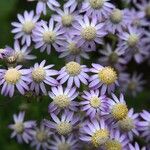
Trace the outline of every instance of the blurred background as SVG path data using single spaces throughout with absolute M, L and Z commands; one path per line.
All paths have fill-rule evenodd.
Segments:
M 40 120 L 46 117 L 48 117 L 47 108 L 50 101 L 48 97 L 35 97 L 29 98 L 21 97 L 20 95 L 16 95 L 11 99 L 7 97 L 0 96 L 0 150 L 26 150 L 26 149 L 30 150 L 30 147 L 27 145 L 19 145 L 13 138 L 11 141 L 10 136 L 11 132 L 7 127 L 8 125 L 12 123 L 13 119 L 12 117 L 14 113 L 18 113 L 21 110 L 28 110 L 26 114 L 26 120 L 28 119 L 32 120 L 37 120 L 37 122 L 40 122 Z M 25 9 L 26 10 L 30 10 L 35 8 L 36 2 L 26 2 L 26 0 L 0 0 L 0 48 L 3 48 L 7 45 L 13 47 L 13 34 L 11 34 L 11 22 L 12 22 L 18 19 L 16 19 L 17 13 L 23 13 Z M 128 71 L 130 72 L 134 71 L 141 72 L 144 74 L 144 79 L 146 79 L 148 84 L 146 85 L 145 89 L 142 93 L 138 94 L 136 98 L 128 97 L 126 97 L 127 102 L 129 106 L 130 107 L 134 107 L 136 111 L 140 112 L 141 110 L 145 109 L 150 110 L 150 89 L 149 91 L 150 86 L 149 82 L 150 78 L 150 72 L 147 65 L 146 64 L 136 65 L 135 64 L 131 62 L 128 67 Z M 56 69 L 60 69 L 63 66 L 64 62 L 60 59 L 58 59 L 57 54 L 53 51 L 50 56 L 46 55 L 46 53 L 40 53 L 36 50 L 33 50 L 33 53 L 36 54 L 37 58 L 39 58 L 35 61 L 39 62 L 44 59 L 46 59 L 48 64 L 54 64 L 56 65 Z M 84 63 L 90 64 L 94 59 L 90 60 L 92 61 L 88 61 Z M 97 54 L 92 54 L 92 58 Z M 47 18 L 49 17 L 48 15 Z

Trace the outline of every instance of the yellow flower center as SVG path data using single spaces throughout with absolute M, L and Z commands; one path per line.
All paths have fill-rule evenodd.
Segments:
M 65 108 L 69 106 L 70 104 L 70 100 L 68 96 L 64 95 L 58 95 L 60 96 L 56 96 L 53 100 L 54 104 L 55 104 L 59 107 L 61 108 Z
M 26 21 L 23 25 L 22 29 L 25 33 L 30 34 L 32 31 L 35 25 L 32 21 Z
M 121 120 L 123 119 L 127 116 L 128 110 L 127 105 L 126 104 L 118 103 L 119 104 L 115 104 L 112 109 L 111 112 L 112 116 L 117 120 Z
M 134 47 L 138 42 L 139 41 L 139 37 L 135 34 L 131 34 L 128 38 L 127 42 L 130 47 Z
M 68 48 L 68 49 L 71 53 L 71 54 L 75 55 L 80 53 L 80 48 L 77 47 L 76 43 L 73 42 L 69 43 Z
M 95 96 L 96 97 L 92 97 L 90 101 L 90 105 L 95 108 L 99 108 L 101 104 L 101 102 L 99 98 Z
M 71 150 L 71 146 L 67 143 L 62 143 L 58 145 L 58 150 Z
M 51 31 L 45 31 L 43 34 L 43 41 L 49 44 L 52 43 L 54 43 L 56 39 L 56 35 L 55 32 Z
M 42 131 L 39 130 L 38 132 L 37 130 L 36 137 L 39 142 L 43 142 L 47 140 L 47 136 L 46 132 Z
M 74 76 L 78 76 L 76 75 L 80 74 L 81 70 L 81 65 L 78 63 L 72 61 L 72 62 L 67 63 L 66 66 L 66 70 L 69 75 Z
M 24 54 L 21 52 L 16 52 L 17 62 L 20 62 L 18 63 L 24 62 L 25 58 L 24 60 Z
M 150 16 L 150 4 L 146 7 L 145 12 L 147 17 L 149 18 Z
M 127 117 L 125 118 L 122 120 L 121 120 L 118 122 L 119 126 L 121 129 L 122 130 L 126 132 L 130 131 L 135 128 L 135 126 L 134 122 L 132 118 Z
M 18 70 L 14 68 L 11 68 L 7 70 L 4 76 L 5 81 L 9 84 L 16 84 L 19 80 L 21 76 L 21 74 Z
M 104 145 L 106 150 L 122 150 L 122 146 L 120 142 L 116 140 L 109 140 L 104 144 L 106 145 Z
M 62 24 L 65 26 L 71 26 L 73 20 L 73 16 L 68 14 L 69 15 L 66 15 L 62 16 Z
M 14 129 L 18 134 L 22 134 L 24 130 L 24 124 L 21 122 L 19 122 L 14 125 Z
M 72 130 L 72 125 L 70 123 L 66 122 L 60 122 L 62 123 L 58 124 L 56 128 L 57 132 L 61 135 L 65 135 L 69 134 Z
M 34 81 L 38 83 L 42 82 L 45 78 L 45 76 L 46 74 L 44 69 L 40 67 L 35 69 L 32 71 L 32 77 Z
M 99 71 L 98 75 L 100 80 L 104 83 L 108 85 L 114 83 L 117 79 L 117 74 L 115 70 L 113 68 L 109 67 L 104 67 L 103 69 Z
M 88 27 L 84 27 L 81 32 L 81 35 L 85 40 L 90 41 L 95 39 L 96 37 L 96 29 L 95 28 L 91 26 L 86 26 Z
M 112 14 L 110 16 L 111 21 L 116 24 L 120 23 L 121 22 L 123 17 L 122 14 L 121 10 L 117 9 L 114 9 L 112 12 Z
M 94 9 L 99 9 L 103 7 L 104 1 L 105 0 L 89 0 L 90 6 Z
M 109 131 L 106 129 L 101 129 L 97 131 L 93 134 L 91 141 L 92 143 L 95 147 L 98 147 L 106 142 L 109 138 Z

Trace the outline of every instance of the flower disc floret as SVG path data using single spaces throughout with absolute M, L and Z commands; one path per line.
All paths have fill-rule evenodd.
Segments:
M 139 41 L 139 37 L 135 34 L 131 34 L 128 38 L 127 42 L 130 47 L 134 47 L 138 42 Z
M 92 97 L 90 101 L 90 105 L 95 108 L 99 108 L 101 104 L 101 102 L 99 98 L 95 96 L 96 97 Z
M 99 9 L 103 7 L 104 1 L 105 0 L 89 0 L 90 6 L 94 9 Z
M 112 14 L 110 16 L 111 21 L 116 24 L 120 23 L 121 22 L 123 18 L 121 10 L 117 9 L 114 9 L 112 12 Z
M 71 26 L 73 20 L 73 16 L 71 15 L 66 15 L 62 16 L 62 24 L 65 26 Z
M 78 54 L 80 53 L 80 48 L 77 47 L 76 43 L 72 42 L 70 44 L 69 42 L 68 49 L 71 53 L 71 54 L 75 54 L 73 55 Z
M 50 43 L 54 43 L 56 39 L 56 35 L 55 32 L 51 31 L 45 31 L 43 34 L 43 41 L 49 44 Z
M 25 21 L 25 23 L 23 25 L 22 29 L 25 33 L 30 34 L 32 31 L 35 25 L 32 21 Z
M 105 144 L 105 149 L 108 150 L 122 150 L 122 146 L 120 142 L 116 140 L 108 140 Z
M 37 131 L 36 136 L 36 137 L 39 142 L 43 142 L 47 140 L 47 136 L 46 132 L 42 131 Z
M 19 122 L 14 125 L 14 130 L 19 134 L 23 133 L 24 129 L 24 124 L 21 122 Z
M 58 145 L 58 150 L 71 150 L 71 148 L 69 144 L 67 143 L 62 143 Z

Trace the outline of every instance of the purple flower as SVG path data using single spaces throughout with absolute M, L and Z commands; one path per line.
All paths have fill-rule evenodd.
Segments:
M 54 138 L 55 139 L 51 140 L 51 144 L 49 148 L 51 149 L 49 150 L 75 150 L 79 149 L 80 146 L 78 142 L 80 141 L 74 136 L 72 135 L 67 136 L 69 137 L 61 136 L 62 137 L 55 135 L 54 134 Z
M 80 139 L 85 142 L 92 144 L 93 146 L 97 148 L 102 145 L 106 143 L 109 139 L 109 131 L 106 124 L 105 125 L 105 121 L 101 118 L 102 119 L 98 120 L 93 119 L 90 123 L 90 121 L 81 128 L 81 134 Z
M 126 117 L 121 120 L 118 121 L 115 125 L 116 127 L 120 129 L 123 133 L 127 135 L 130 141 L 131 140 L 132 142 L 134 135 L 139 136 L 138 125 L 139 121 L 138 117 L 139 115 L 138 113 L 134 113 L 134 109 L 132 108 L 131 108 L 128 113 Z M 121 112 L 120 113 L 121 115 Z
M 108 92 L 109 93 L 115 90 L 115 88 L 116 84 L 118 86 L 119 84 L 117 80 L 118 76 L 117 78 L 117 74 L 116 71 L 112 68 L 108 66 L 109 67 L 104 67 L 98 64 L 92 64 L 91 72 L 94 73 L 95 73 L 95 74 L 91 76 L 89 80 L 90 82 L 89 87 L 92 88 L 96 89 L 100 87 L 101 87 L 101 95 L 104 95 L 106 92 L 107 90 Z
M 52 86 L 54 86 L 58 85 L 58 82 L 53 78 L 50 76 L 54 76 L 58 74 L 59 73 L 55 70 L 49 68 L 51 68 L 55 65 L 51 65 L 45 66 L 46 61 L 44 59 L 40 64 L 36 63 L 35 64 L 33 68 L 31 68 L 31 72 L 30 77 L 32 80 L 32 84 L 31 82 L 30 88 L 33 92 L 34 89 L 37 95 L 41 94 L 40 93 L 40 91 L 44 94 L 46 95 L 47 94 L 47 90 L 46 89 L 45 84 Z
M 35 48 L 38 49 L 40 48 L 40 52 L 44 52 L 46 50 L 48 55 L 49 54 L 50 54 L 52 47 L 52 46 L 57 50 L 61 47 L 59 46 L 63 46 L 65 43 L 64 39 L 66 38 L 64 36 L 65 30 L 61 28 L 62 26 L 58 24 L 54 25 L 54 21 L 53 18 L 51 18 L 48 24 L 45 20 L 44 22 L 43 20 L 38 23 L 33 31 L 33 35 L 32 38 L 35 43 Z
M 50 103 L 49 108 L 49 113 L 60 112 L 61 110 L 65 110 L 66 112 L 66 110 L 77 111 L 78 102 L 75 101 L 76 97 L 77 99 L 78 93 L 79 92 L 77 92 L 75 87 L 71 88 L 65 88 L 64 90 L 62 86 L 57 86 L 59 87 L 52 87 L 51 90 L 53 92 L 49 92 L 49 95 L 50 97 L 53 101 Z
M 61 53 L 59 57 L 59 58 L 63 58 L 65 57 L 68 63 L 70 61 L 75 61 L 79 63 L 81 62 L 81 58 L 88 59 L 89 59 L 89 57 L 87 53 L 90 52 L 86 49 L 82 47 L 84 46 L 78 46 L 78 43 L 73 36 L 67 36 L 66 41 L 66 42 L 61 49 L 60 53 Z
M 125 58 L 124 51 L 117 49 L 113 50 L 111 46 L 108 44 L 107 43 L 106 47 L 99 51 L 103 56 L 98 59 L 99 63 L 104 65 L 107 66 L 109 65 L 114 67 L 119 70 L 122 70 L 124 65 L 128 63 L 127 62 Z
M 126 135 L 119 132 L 121 131 L 118 130 L 111 130 L 110 133 L 110 138 L 104 145 L 104 150 L 111 150 L 115 149 L 120 150 L 126 150 L 127 149 L 127 145 L 129 142 L 129 141 Z
M 75 116 L 73 112 L 65 111 L 61 116 L 61 118 L 59 118 L 54 114 L 52 112 L 51 116 L 53 121 L 51 121 L 45 120 L 45 125 L 50 128 L 53 132 L 58 134 L 59 135 L 68 135 L 72 133 L 76 128 L 77 130 L 77 126 L 79 122 L 79 118 Z
M 105 23 L 106 23 L 106 30 L 111 33 L 115 34 L 117 32 L 122 33 L 122 31 L 126 28 L 127 24 L 127 22 L 125 18 L 125 14 L 124 10 L 120 10 L 115 8 L 115 9 L 112 10 L 111 14 L 110 14 L 108 19 L 107 19 Z
M 14 54 L 15 56 L 16 54 L 17 60 L 15 60 L 19 63 L 22 63 L 28 60 L 31 60 L 36 59 L 36 56 L 32 55 L 30 55 L 31 51 L 32 50 L 25 45 L 22 47 L 19 45 L 19 41 L 17 39 L 14 43 L 14 48 L 7 47 L 10 49 L 11 49 L 11 50 Z
M 31 44 L 31 38 L 32 30 L 34 29 L 35 25 L 39 18 L 39 16 L 35 15 L 37 16 L 34 16 L 34 12 L 32 11 L 29 12 L 25 11 L 23 15 L 23 16 L 19 14 L 18 15 L 17 17 L 19 21 L 19 23 L 17 22 L 13 22 L 12 25 L 14 28 L 12 31 L 13 34 L 14 32 L 15 36 L 14 38 L 17 39 L 21 39 L 21 43 L 22 45 L 25 44 L 28 46 L 32 45 Z
M 88 83 L 88 81 L 87 81 L 89 77 L 87 74 L 88 71 L 89 73 L 89 69 L 84 65 L 80 65 L 79 63 L 71 61 L 72 62 L 67 63 L 59 72 L 59 76 L 58 76 L 57 80 L 60 80 L 60 84 L 62 84 L 66 82 L 67 80 L 67 87 L 72 87 L 73 83 L 79 88 L 80 86 L 80 82 L 84 83 L 86 86 Z
M 32 81 L 31 80 L 28 76 L 31 72 L 30 69 L 21 69 L 21 67 L 23 66 L 19 65 L 14 68 L 2 69 L 0 69 L 0 74 L 1 74 L 0 78 L 1 82 L 0 80 L 0 85 L 4 85 L 2 87 L 1 94 L 6 95 L 4 96 L 9 95 L 11 97 L 13 96 L 15 91 L 15 87 L 17 88 L 19 92 L 23 95 L 25 94 L 25 90 L 29 91 L 27 90 L 29 90 L 28 84 Z
M 98 21 L 96 17 L 91 18 L 91 20 L 86 14 L 85 16 L 84 14 L 83 19 L 78 19 L 78 24 L 73 24 L 73 27 L 76 28 L 72 30 L 70 34 L 76 35 L 75 36 L 75 40 L 78 41 L 78 45 L 80 46 L 84 45 L 85 49 L 87 48 L 88 49 L 95 50 L 96 48 L 96 43 L 99 44 L 103 44 L 103 42 L 102 38 L 107 34 L 104 28 L 104 23 L 98 23 Z
M 149 143 L 150 139 L 150 129 L 149 131 L 150 127 L 150 112 L 149 112 L 145 110 L 144 109 L 142 113 L 140 113 L 140 115 L 142 119 L 143 120 L 137 123 L 138 125 L 138 129 L 143 133 L 141 134 L 140 135 L 145 138 Z
M 0 48 L 0 59 L 2 59 L 6 58 L 10 56 L 12 52 L 12 50 L 7 47 L 6 48 L 2 48 L 4 49 Z
M 145 147 L 141 148 L 140 147 L 138 144 L 138 143 L 133 144 L 135 145 L 129 144 L 129 150 L 146 150 L 146 148 Z M 148 149 L 147 148 L 147 150 L 148 150 Z
M 15 123 L 8 126 L 12 131 L 13 129 L 12 135 L 11 133 L 11 138 L 12 138 L 16 137 L 18 142 L 21 143 L 26 142 L 24 143 L 29 143 L 29 142 L 32 138 L 32 137 L 31 133 L 33 129 L 36 125 L 36 122 L 34 121 L 24 121 L 25 112 L 20 112 L 18 115 L 18 117 L 15 113 L 13 116 L 14 122 Z
M 48 150 L 50 146 L 51 137 L 52 133 L 49 128 L 45 127 L 43 123 L 42 122 L 39 128 L 35 128 L 32 132 L 32 136 L 31 147 L 35 147 L 36 149 L 37 150 L 43 149 L 44 150 Z
M 84 91 L 84 95 L 82 95 L 83 100 L 80 102 L 81 110 L 86 112 L 86 115 L 92 118 L 97 117 L 102 117 L 100 116 L 106 113 L 108 108 L 107 107 L 107 97 L 104 95 L 100 95 L 100 94 L 99 90 L 91 90 L 88 92 L 89 91 Z
M 86 15 L 99 18 L 101 21 L 103 18 L 107 18 L 110 13 L 114 7 L 115 6 L 107 1 L 111 1 L 109 0 L 84 0 L 83 4 L 82 2 L 81 12 L 86 12 Z

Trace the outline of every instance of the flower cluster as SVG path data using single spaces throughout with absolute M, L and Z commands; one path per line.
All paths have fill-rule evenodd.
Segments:
M 143 88 L 146 83 L 141 74 L 133 72 L 133 76 L 127 73 L 127 64 L 131 63 L 140 64 L 147 61 L 150 55 L 150 48 L 149 44 L 150 36 L 149 26 L 150 10 L 150 3 L 145 0 L 141 2 L 137 0 L 130 0 L 126 1 L 130 7 L 122 9 L 120 9 L 116 3 L 109 0 L 85 0 L 81 1 L 75 0 L 69 0 L 62 5 L 56 0 L 38 0 L 36 8 L 36 12 L 32 11 L 17 15 L 18 21 L 12 22 L 14 38 L 14 48 L 7 46 L 0 50 L 0 59 L 6 63 L 6 67 L 0 68 L 0 83 L 2 95 L 12 97 L 16 94 L 20 93 L 23 97 L 30 92 L 37 96 L 45 96 L 49 98 L 50 102 L 48 107 L 49 119 L 42 119 L 39 126 L 35 121 L 24 121 L 25 112 L 21 112 L 17 115 L 13 115 L 14 124 L 8 126 L 13 131 L 11 137 L 16 137 L 19 143 L 25 142 L 33 147 L 37 150 L 78 150 L 82 149 L 113 150 L 132 150 L 149 149 L 148 143 L 150 143 L 150 112 L 145 110 L 140 113 L 134 112 L 134 108 L 129 108 L 124 96 L 128 93 L 135 97 Z M 59 58 L 65 58 L 65 65 L 56 70 L 53 64 L 46 65 L 46 59 L 33 65 L 26 65 L 28 61 L 38 58 L 32 54 L 32 49 L 50 55 L 54 51 L 59 54 Z M 139 144 L 135 142 L 135 138 L 144 138 L 146 143 L 143 148 Z M 96 54 L 92 60 L 91 65 L 84 65 L 82 60 L 92 58 L 92 54 Z M 42 15 L 47 15 L 48 10 L 52 10 L 52 14 L 47 21 L 42 19 Z

